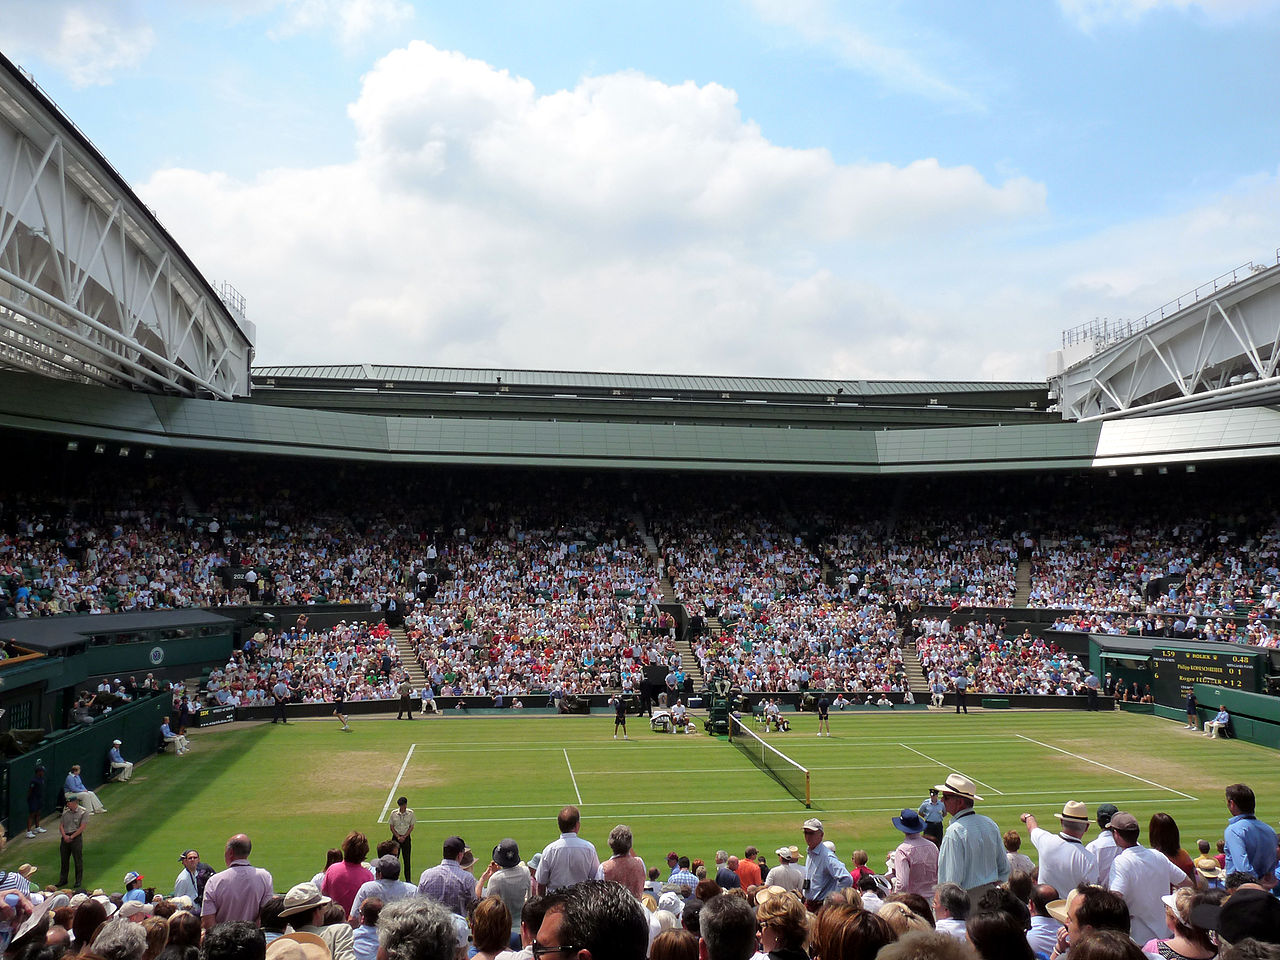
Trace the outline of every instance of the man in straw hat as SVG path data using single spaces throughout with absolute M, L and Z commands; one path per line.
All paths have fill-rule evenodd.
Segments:
M 1208 890 L 1224 890 L 1224 885 L 1222 877 L 1222 871 L 1214 857 L 1207 856 L 1194 859 L 1194 865 L 1197 872 L 1203 879 Z
M 332 899 L 321 894 L 316 884 L 306 882 L 294 886 L 285 895 L 283 907 L 279 914 L 280 918 L 287 921 L 296 933 L 313 933 L 326 944 L 334 960 L 355 960 L 353 928 L 347 923 L 336 923 L 323 926 L 323 909 Z
M 923 836 L 925 822 L 916 810 L 902 809 L 900 816 L 890 818 L 893 826 L 905 834 L 904 840 L 890 855 L 890 875 L 894 892 L 918 894 L 927 900 L 931 900 L 937 884 L 938 870 L 938 847 Z
M 1051 885 L 1056 891 L 1065 892 L 1095 880 L 1098 870 L 1096 857 L 1084 846 L 1082 839 L 1088 830 L 1090 822 L 1088 810 L 1084 803 L 1077 801 L 1068 801 L 1060 814 L 1055 814 L 1061 825 L 1061 830 L 1056 834 L 1040 828 L 1034 814 L 1023 813 L 1020 818 L 1030 831 L 1030 838 L 1039 855 L 1038 881 Z
M 957 884 L 966 890 L 974 903 L 988 889 L 1008 879 L 1010 868 L 1004 849 L 1001 832 L 993 820 L 974 811 L 974 802 L 983 798 L 975 794 L 973 781 L 961 774 L 952 773 L 937 787 L 951 822 L 945 833 L 939 852 L 939 883 L 949 882 Z
M 277 937 L 266 949 L 265 960 L 331 960 L 331 954 L 325 941 L 315 934 L 294 932 Z

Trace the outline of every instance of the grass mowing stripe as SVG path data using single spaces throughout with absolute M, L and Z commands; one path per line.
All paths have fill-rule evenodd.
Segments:
M 386 801 L 377 821 L 380 824 L 384 822 L 397 791 L 406 769 L 418 744 L 415 743 L 410 745 L 396 778 L 388 794 Z
M 538 816 L 476 818 L 418 819 L 418 824 L 489 823 L 518 822 L 548 822 L 549 816 L 545 814 Z M 656 819 L 663 820 L 672 818 L 721 817 L 726 815 L 722 812 L 690 812 L 673 800 L 671 810 L 661 812 L 628 814 L 631 819 Z M 814 809 L 819 809 L 825 814 L 865 814 L 869 813 L 900 814 L 902 807 L 881 807 L 871 808 L 862 806 L 843 808 L 819 807 L 815 805 Z M 1126 800 L 1127 804 L 1133 806 L 1161 805 L 1171 803 L 1200 802 L 1195 798 L 1164 798 Z M 789 817 L 795 816 L 790 811 L 740 809 L 737 813 L 746 817 L 784 814 Z M 1026 804 L 1014 803 L 984 803 L 981 809 L 1025 809 Z M 617 821 L 617 814 L 588 814 L 584 812 L 580 818 L 584 821 L 594 820 Z M 1081 802 L 1092 804 L 1106 802 L 1104 798 L 1088 798 Z M 790 798 L 789 803 L 803 810 L 803 804 Z
M 899 743 L 898 745 L 932 762 L 949 770 L 953 770 L 959 773 L 963 776 L 968 776 L 957 768 L 929 756 L 904 743 Z M 988 789 L 992 792 L 999 795 L 1004 795 L 1004 792 L 987 783 L 976 778 L 970 778 L 975 783 Z
M 1027 741 L 1103 768 L 1141 782 L 1178 795 L 1194 802 L 1197 798 L 1175 789 L 1138 776 L 1108 765 L 1079 755 L 1058 747 L 1018 734 L 1020 738 Z
M 780 741 L 792 743 L 796 749 L 826 750 L 839 747 L 846 748 L 851 744 L 861 745 L 872 744 L 883 747 L 897 746 L 907 742 L 918 742 L 925 746 L 940 743 L 994 745 L 1021 745 L 1018 737 L 956 738 L 848 737 L 835 736 L 823 739 L 820 743 L 811 743 L 783 735 Z M 648 743 L 633 738 L 624 745 L 596 740 L 557 740 L 562 746 L 570 745 L 580 749 L 607 751 L 638 750 L 669 751 L 675 742 L 682 745 L 678 749 L 707 748 L 719 743 L 718 739 L 706 737 L 682 737 L 675 741 L 667 734 L 668 739 L 662 742 Z M 433 742 L 420 744 L 432 746 L 434 752 L 472 753 L 481 748 L 505 752 L 512 751 L 554 752 L 557 748 L 552 746 L 513 745 L 497 739 L 480 741 L 451 741 L 446 745 L 438 745 Z
M 434 803 L 431 808 L 436 811 L 453 810 L 501 810 L 546 809 L 547 803 L 523 804 L 498 803 L 494 804 L 481 804 L 473 803 L 453 805 Z M 699 798 L 698 804 L 704 806 L 720 804 L 731 805 L 775 803 L 780 804 L 792 804 L 796 802 L 794 797 L 778 798 L 739 798 L 733 799 L 715 799 Z M 659 806 L 664 805 L 681 807 L 684 802 L 669 800 L 619 800 L 593 801 L 592 809 L 615 807 Z M 911 799 L 915 794 L 864 795 L 822 797 L 825 802 L 852 802 Z M 1010 798 L 1044 796 L 1059 796 L 1064 794 L 1064 790 L 1060 788 L 1052 790 L 1015 791 L 1004 795 Z M 1143 791 L 1148 787 L 1129 787 L 1125 788 L 1107 788 L 1107 794 L 1113 794 Z M 1137 798 L 1134 802 L 1154 802 Z

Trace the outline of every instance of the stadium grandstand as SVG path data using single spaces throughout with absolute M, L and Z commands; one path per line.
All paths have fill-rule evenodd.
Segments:
M 1136 321 L 1067 331 L 1043 382 L 958 382 L 803 379 L 377 365 L 253 366 L 255 329 L 235 288 L 210 283 L 100 152 L 18 67 L 0 57 L 0 410 L 0 641 L 0 741 L 6 746 L 0 804 L 11 837 L 68 803 L 54 786 L 34 803 L 23 788 L 39 765 L 60 781 L 74 757 L 91 757 L 90 789 L 123 770 L 96 762 L 123 740 L 140 760 L 178 744 L 155 731 L 264 720 L 455 712 L 468 715 L 663 714 L 715 734 L 741 729 L 749 757 L 809 806 L 810 771 L 756 736 L 799 714 L 826 710 L 928 717 L 967 708 L 1114 712 L 1185 721 L 1198 725 L 1229 709 L 1235 739 L 1280 748 L 1280 411 L 1280 262 L 1243 265 Z M 337 891 L 340 860 L 317 882 Z M 284 905 L 319 901 L 295 887 Z

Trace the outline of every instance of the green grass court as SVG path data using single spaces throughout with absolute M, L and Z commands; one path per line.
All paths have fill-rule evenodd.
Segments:
M 654 735 L 638 718 L 631 718 L 631 742 L 612 740 L 612 715 L 479 717 L 352 721 L 353 733 L 342 733 L 336 720 L 193 731 L 194 749 L 184 757 L 160 756 L 138 766 L 132 783 L 106 785 L 99 793 L 110 813 L 91 819 L 86 835 L 86 884 L 118 891 L 125 871 L 137 869 L 161 892 L 169 892 L 183 847 L 196 846 L 205 860 L 221 868 L 223 843 L 232 833 L 247 831 L 255 843 L 253 862 L 272 871 L 278 891 L 309 878 L 323 867 L 324 852 L 354 827 L 375 841 L 389 836 L 385 815 L 402 792 L 417 813 L 413 873 L 439 862 L 442 839 L 456 832 L 472 846 L 482 867 L 495 843 L 507 835 L 516 838 L 526 859 L 556 837 L 555 814 L 567 802 L 581 806 L 584 836 L 607 856 L 606 834 L 617 822 L 629 823 L 646 864 L 662 866 L 670 848 L 710 862 L 720 846 L 737 854 L 752 842 L 770 857 L 779 844 L 802 844 L 800 824 L 809 814 L 821 817 L 842 858 L 863 847 L 877 869 L 900 836 L 888 820 L 904 806 L 916 806 L 953 769 L 973 778 L 985 800 L 977 806 L 1004 828 L 1020 828 L 1018 814 L 1031 810 L 1047 827 L 1067 799 L 1114 803 L 1145 821 L 1161 809 L 1178 820 L 1185 848 L 1201 836 L 1216 842 L 1227 819 L 1222 787 L 1247 781 L 1259 795 L 1258 815 L 1275 825 L 1280 813 L 1280 771 L 1274 751 L 1238 741 L 1209 741 L 1169 721 L 1127 713 L 833 714 L 833 737 L 818 739 L 813 715 L 793 715 L 793 731 L 766 738 L 811 771 L 813 814 L 725 741 L 705 736 Z M 8 868 L 28 860 L 39 866 L 41 884 L 58 879 L 57 823 L 47 820 L 48 833 L 27 841 L 19 828 L 0 860 Z

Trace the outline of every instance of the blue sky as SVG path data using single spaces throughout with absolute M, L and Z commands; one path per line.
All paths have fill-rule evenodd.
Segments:
M 209 277 L 232 281 L 248 298 L 261 363 L 366 361 L 864 377 L 1039 378 L 1062 329 L 1098 316 L 1136 316 L 1248 258 L 1273 263 L 1280 240 L 1280 128 L 1273 103 L 1280 80 L 1280 1 L 1266 0 L 1031 0 L 985 3 L 714 0 L 698 3 L 485 2 L 433 4 L 393 0 L 0 0 L 0 50 L 26 67 L 155 209 Z

